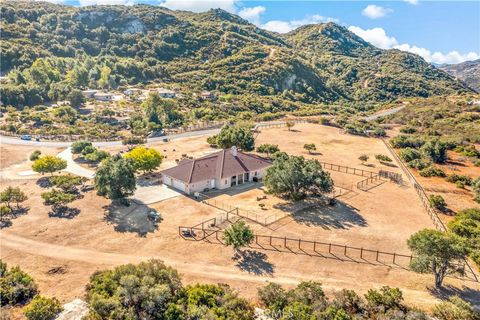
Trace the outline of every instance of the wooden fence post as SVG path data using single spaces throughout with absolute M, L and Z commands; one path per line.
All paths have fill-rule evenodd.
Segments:
M 396 253 L 393 253 L 393 264 L 395 264 L 396 260 Z

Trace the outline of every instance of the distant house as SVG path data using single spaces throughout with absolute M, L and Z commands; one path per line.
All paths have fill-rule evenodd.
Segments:
M 114 100 L 115 95 L 112 93 L 98 92 L 93 95 L 93 97 L 98 101 L 110 101 Z
M 207 189 L 224 189 L 250 181 L 254 181 L 263 177 L 267 168 L 271 166 L 271 162 L 256 155 L 239 152 L 234 146 L 230 149 L 226 149 L 195 159 L 184 159 L 179 162 L 177 166 L 161 171 L 164 184 L 186 193 L 191 194 L 195 192 L 201 192 Z
M 159 88 L 155 90 L 159 95 L 160 97 L 165 98 L 174 98 L 176 97 L 176 93 L 175 91 L 163 88 Z
M 202 91 L 200 95 L 201 95 L 201 98 L 206 99 L 212 99 L 214 98 L 214 94 L 212 92 L 208 91 Z
M 138 88 L 128 88 L 122 92 L 127 96 L 138 95 L 139 95 L 143 93 L 143 90 Z
M 100 91 L 97 90 L 83 90 L 82 93 L 85 98 L 85 99 L 89 99 L 94 98 L 94 95 Z

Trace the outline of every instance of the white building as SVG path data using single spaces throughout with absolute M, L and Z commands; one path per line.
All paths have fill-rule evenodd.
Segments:
M 163 88 L 159 88 L 155 90 L 159 95 L 160 97 L 165 98 L 174 98 L 176 97 L 176 93 L 175 91 Z
M 93 97 L 98 101 L 110 101 L 114 100 L 115 95 L 113 93 L 103 92 L 98 92 L 93 95 Z
M 163 183 L 185 193 L 190 194 L 197 192 L 201 192 L 207 189 L 224 189 L 250 181 L 255 181 L 262 178 L 265 174 L 267 168 L 271 166 L 271 162 L 256 155 L 239 152 L 234 146 L 230 149 L 226 149 L 195 159 L 182 159 L 177 166 L 161 171 L 162 175 Z

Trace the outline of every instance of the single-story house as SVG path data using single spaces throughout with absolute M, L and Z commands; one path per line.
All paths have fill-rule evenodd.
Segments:
M 159 88 L 155 90 L 159 95 L 160 97 L 165 98 L 174 98 L 176 97 L 176 93 L 175 91 L 163 88 Z
M 89 99 L 94 98 L 94 95 L 100 91 L 98 90 L 83 90 L 82 93 L 85 98 L 85 99 Z
M 112 101 L 114 98 L 114 94 L 112 93 L 98 92 L 93 95 L 93 96 L 96 100 L 101 101 Z
M 267 168 L 271 166 L 271 162 L 257 155 L 245 153 L 238 151 L 235 146 L 230 149 L 226 149 L 195 159 L 182 159 L 177 166 L 161 171 L 163 183 L 188 194 L 204 191 L 206 189 L 224 189 L 250 181 L 261 179 L 265 174 Z

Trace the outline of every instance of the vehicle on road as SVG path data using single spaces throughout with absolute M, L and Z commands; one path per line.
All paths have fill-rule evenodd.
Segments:
M 32 137 L 29 135 L 21 135 L 20 138 L 22 140 L 32 140 Z

